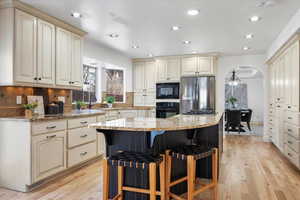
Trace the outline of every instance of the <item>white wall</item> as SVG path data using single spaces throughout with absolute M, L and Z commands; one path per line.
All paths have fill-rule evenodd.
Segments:
M 288 23 L 275 40 L 269 48 L 267 52 L 267 59 L 271 58 L 282 45 L 300 29 L 300 8 L 297 12 L 291 19 Z
M 131 92 L 133 91 L 132 80 L 132 63 L 131 58 L 128 57 L 120 52 L 117 51 L 105 46 L 99 44 L 94 41 L 85 38 L 83 46 L 83 50 L 84 64 L 90 64 L 87 62 L 94 62 L 98 63 L 97 67 L 102 67 L 105 65 L 110 64 L 112 68 L 113 67 L 124 68 L 125 72 L 125 84 L 126 92 Z M 100 69 L 99 72 L 101 71 Z
M 261 106 L 263 107 L 257 108 L 263 110 L 263 113 L 267 113 L 267 104 L 268 106 L 267 97 L 267 88 L 268 84 L 267 83 L 268 77 L 267 68 L 265 64 L 265 55 L 245 55 L 243 56 L 226 56 L 220 57 L 218 60 L 217 79 L 217 86 L 216 84 L 217 89 L 216 94 L 217 92 L 217 98 L 216 105 L 217 111 L 222 112 L 224 111 L 225 93 L 225 81 L 226 75 L 232 71 L 234 69 L 239 66 L 250 66 L 254 67 L 258 69 L 262 72 L 263 76 L 263 90 L 266 91 L 262 94 L 264 95 L 263 102 L 259 103 L 263 105 Z M 263 114 L 263 118 L 266 123 L 267 120 L 267 115 Z M 247 96 L 250 96 L 249 92 Z M 266 131 L 263 132 L 266 133 Z

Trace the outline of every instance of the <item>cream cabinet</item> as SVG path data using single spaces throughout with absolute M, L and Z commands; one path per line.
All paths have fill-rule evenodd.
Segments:
M 214 75 L 215 73 L 215 61 L 214 57 L 209 57 L 191 56 L 186 56 L 181 58 L 181 67 L 182 75 Z
M 167 82 L 172 81 L 172 82 L 176 81 L 178 82 L 180 81 L 181 71 L 181 61 L 179 57 L 173 57 L 175 58 L 170 57 L 172 58 L 164 58 L 158 59 L 156 60 L 157 76 L 157 82 Z
M 15 64 L 14 68 L 15 72 L 15 82 L 33 83 L 37 80 L 36 77 L 37 68 L 36 61 L 37 47 L 36 49 L 37 37 L 37 19 L 33 16 L 19 10 L 15 10 Z
M 39 19 L 37 21 L 37 76 L 37 82 L 40 84 L 54 85 L 55 83 L 55 27 L 54 25 Z
M 16 8 L 2 8 L 0 4 L 0 29 L 5 31 L 1 34 L 2 40 L 0 44 L 0 51 L 4 56 L 0 60 L 0 85 L 11 86 L 25 86 L 36 87 L 65 88 L 70 89 L 82 87 L 82 39 L 81 32 L 75 28 L 63 23 L 59 23 L 63 28 L 55 25 L 58 21 L 57 19 L 49 20 L 53 18 L 46 15 L 39 16 L 40 11 L 36 12 L 32 15 L 28 12 L 24 12 L 24 7 L 22 7 L 22 11 Z M 63 27 L 66 27 L 77 33 L 76 34 Z
M 50 176 L 63 170 L 66 169 L 66 132 L 64 131 L 57 132 L 46 134 L 35 136 L 32 139 L 32 174 L 33 182 L 36 182 L 40 180 Z
M 155 98 L 156 92 L 155 94 L 156 88 L 156 66 L 154 61 L 147 61 L 143 62 L 135 62 L 133 63 L 134 77 L 134 105 L 137 106 L 154 106 L 155 104 Z

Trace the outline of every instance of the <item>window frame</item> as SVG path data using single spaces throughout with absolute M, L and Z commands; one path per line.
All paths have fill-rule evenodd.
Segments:
M 106 66 L 104 67 L 103 68 L 105 74 L 106 72 L 106 70 L 118 70 L 123 72 L 123 101 L 115 101 L 115 103 L 126 103 L 126 80 L 125 82 L 126 78 L 126 69 L 122 67 L 110 66 Z M 105 88 L 103 88 L 106 94 L 107 94 L 107 81 L 105 78 Z M 106 78 L 106 73 L 104 77 Z

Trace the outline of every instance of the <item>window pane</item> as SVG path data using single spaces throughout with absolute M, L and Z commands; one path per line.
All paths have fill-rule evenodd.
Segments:
M 116 100 L 116 102 L 123 102 L 124 100 L 124 71 L 122 70 L 110 69 L 106 69 L 106 95 L 109 96 L 114 96 Z

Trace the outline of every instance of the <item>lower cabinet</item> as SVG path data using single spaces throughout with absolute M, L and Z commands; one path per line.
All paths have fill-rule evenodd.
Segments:
M 66 132 L 64 131 L 57 132 L 46 134 L 35 136 L 32 137 L 32 176 L 33 182 L 36 182 L 59 172 L 66 169 Z

